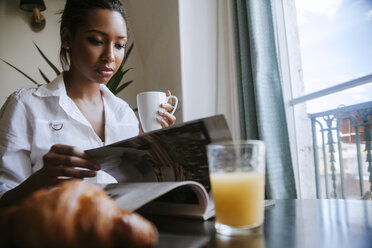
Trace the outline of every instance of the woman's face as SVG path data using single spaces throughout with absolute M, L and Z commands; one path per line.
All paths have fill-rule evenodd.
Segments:
M 124 58 L 125 52 L 124 48 L 127 41 L 127 31 L 126 24 L 122 16 L 119 12 L 99 9 L 95 9 L 88 12 L 84 26 L 79 27 L 73 37 L 70 34 L 70 49 L 71 47 L 70 60 L 71 66 L 70 71 L 83 80 L 98 83 L 107 83 L 118 69 L 121 63 Z

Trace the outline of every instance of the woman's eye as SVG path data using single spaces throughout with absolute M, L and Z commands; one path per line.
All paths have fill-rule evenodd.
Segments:
M 123 44 L 117 44 L 115 45 L 117 49 L 124 49 L 125 47 L 125 45 Z
M 88 38 L 89 42 L 95 45 L 98 45 L 103 44 L 103 41 L 93 38 Z

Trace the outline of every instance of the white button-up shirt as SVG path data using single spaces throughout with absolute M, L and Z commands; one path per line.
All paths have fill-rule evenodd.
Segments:
M 8 190 L 14 188 L 43 166 L 42 158 L 54 144 L 64 144 L 78 147 L 84 150 L 98 147 L 138 135 L 139 131 L 138 121 L 134 113 L 128 104 L 111 93 L 104 84 L 99 86 L 103 97 L 105 120 L 105 142 L 101 141 L 89 122 L 80 111 L 74 102 L 67 95 L 62 73 L 53 82 L 37 87 L 27 87 L 17 91 L 10 96 L 0 111 L 0 198 Z M 111 183 L 116 181 L 113 177 L 102 171 L 98 171 L 96 177 L 87 179 L 91 182 L 104 183 Z

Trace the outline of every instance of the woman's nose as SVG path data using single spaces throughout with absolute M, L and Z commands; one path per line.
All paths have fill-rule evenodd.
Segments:
M 105 61 L 110 62 L 114 61 L 115 58 L 114 53 L 113 45 L 109 44 L 105 47 L 105 49 L 102 54 L 101 57 L 101 59 Z

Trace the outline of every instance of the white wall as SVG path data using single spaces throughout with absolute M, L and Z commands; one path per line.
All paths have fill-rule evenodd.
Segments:
M 139 88 L 138 92 L 143 91 L 149 91 L 158 90 L 163 91 L 170 89 L 173 95 L 178 96 L 181 102 L 176 113 L 177 121 L 182 121 L 182 97 L 181 78 L 180 55 L 179 25 L 178 6 L 178 1 L 172 0 L 125 0 L 125 4 L 128 16 L 128 23 L 130 31 L 130 38 L 134 41 L 137 52 L 136 59 L 142 64 L 135 67 L 135 71 L 141 70 L 143 87 Z
M 0 3 L 0 58 L 6 60 L 24 71 L 37 81 L 44 82 L 38 71 L 40 67 L 51 80 L 55 77 L 54 71 L 52 71 L 39 54 L 33 44 L 34 40 L 54 64 L 60 65 L 58 57 L 59 49 L 59 25 L 58 21 L 59 15 L 54 14 L 64 6 L 64 1 L 56 0 L 45 0 L 47 8 L 42 14 L 46 17 L 46 27 L 41 32 L 37 33 L 33 32 L 28 24 L 31 17 L 31 13 L 23 11 L 19 8 L 19 1 L 9 0 L 2 0 Z M 14 91 L 25 86 L 34 84 L 16 71 L 1 61 L 0 62 L 0 105 L 2 105 L 8 96 Z
M 216 106 L 215 102 L 216 90 L 217 11 L 217 2 L 206 0 L 126 0 L 125 4 L 127 8 L 129 28 L 138 51 L 138 55 L 143 67 L 144 90 L 163 90 L 170 89 L 174 95 L 179 96 L 180 104 L 176 116 L 178 121 L 186 121 L 216 114 Z
M 182 86 L 183 110 L 183 118 L 185 121 L 212 115 L 216 112 L 215 100 L 216 90 L 216 74 L 212 73 L 216 71 L 216 49 L 217 27 L 217 2 L 206 0 L 179 0 L 180 35 L 181 45 Z

